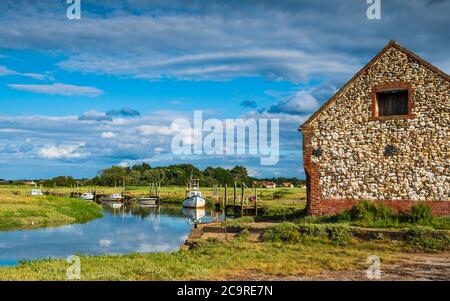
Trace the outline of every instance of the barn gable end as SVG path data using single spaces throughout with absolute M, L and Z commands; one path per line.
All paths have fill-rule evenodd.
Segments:
M 411 205 L 421 201 L 428 201 L 435 214 L 450 214 L 450 180 L 448 174 L 449 150 L 449 130 L 450 118 L 449 105 L 450 77 L 446 74 L 396 43 L 391 41 L 376 57 L 359 72 L 334 96 L 301 126 L 303 137 L 303 159 L 308 182 L 308 211 L 312 214 L 324 214 L 335 213 L 350 207 L 358 201 L 369 200 L 383 202 L 398 211 L 408 210 Z M 383 93 L 397 93 L 394 103 L 389 97 L 385 100 L 398 105 L 400 100 L 404 102 L 399 115 L 380 115 Z

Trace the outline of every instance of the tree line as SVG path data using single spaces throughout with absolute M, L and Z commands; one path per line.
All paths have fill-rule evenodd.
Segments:
M 151 167 L 147 162 L 129 167 L 114 166 L 99 171 L 95 177 L 91 179 L 78 179 L 68 176 L 59 176 L 51 179 L 41 180 L 38 183 L 48 187 L 59 186 L 63 186 L 67 187 L 79 185 L 82 186 L 145 186 L 151 183 L 161 183 L 162 186 L 183 186 L 187 184 L 191 176 L 200 180 L 201 187 L 211 187 L 214 185 L 227 185 L 232 186 L 235 181 L 239 183 L 244 182 L 248 185 L 258 182 L 267 181 L 272 181 L 280 185 L 287 182 L 297 186 L 305 182 L 296 178 L 285 178 L 259 179 L 249 176 L 247 169 L 243 166 L 236 166 L 231 169 L 208 167 L 203 170 L 197 168 L 191 164 L 181 164 L 162 167 Z

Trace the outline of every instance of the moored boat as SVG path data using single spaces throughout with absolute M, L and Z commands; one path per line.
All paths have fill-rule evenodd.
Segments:
M 83 193 L 80 197 L 80 199 L 85 200 L 92 200 L 94 199 L 94 195 L 92 193 L 88 192 L 89 193 Z
M 202 193 L 199 189 L 199 180 L 197 179 L 192 179 L 191 177 L 191 180 L 188 186 L 186 199 L 183 202 L 183 207 L 186 208 L 204 208 L 206 204 L 206 200 L 203 198 L 203 194 Z
M 43 194 L 41 190 L 42 189 L 33 189 L 30 194 L 32 195 L 30 196 L 42 196 Z
M 183 207 L 188 208 L 204 208 L 206 204 L 206 202 L 204 198 L 203 197 L 202 192 L 198 191 L 190 191 L 187 198 L 183 201 Z
M 112 194 L 106 197 L 104 197 L 103 196 L 102 201 L 119 201 L 123 200 L 123 197 L 121 193 L 116 193 L 118 194 Z
M 157 204 L 158 198 L 154 197 L 143 197 L 138 199 L 138 203 L 141 205 L 152 205 L 156 206 Z

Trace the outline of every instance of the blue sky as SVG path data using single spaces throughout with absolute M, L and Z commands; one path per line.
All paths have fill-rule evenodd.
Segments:
M 81 0 L 82 20 L 67 20 L 65 1 L 49 0 L 40 1 L 2 0 L 0 5 L 0 179 L 41 178 L 65 175 L 92 177 L 99 169 L 118 164 L 125 165 L 146 161 L 155 166 L 176 163 L 192 163 L 201 168 L 208 166 L 231 167 L 238 164 L 247 165 L 251 174 L 258 177 L 289 176 L 304 177 L 301 155 L 301 136 L 297 131 L 298 126 L 393 38 L 448 73 L 450 69 L 449 50 L 450 1 L 442 0 L 382 1 L 382 20 L 367 20 L 365 0 L 345 1 L 152 1 L 137 0 L 119 1 L 95 1 Z M 261 166 L 258 156 L 207 156 L 174 156 L 169 145 L 174 134 L 170 129 L 171 122 L 178 118 L 192 118 L 194 110 L 202 110 L 206 118 L 280 118 L 280 162 L 273 166 Z

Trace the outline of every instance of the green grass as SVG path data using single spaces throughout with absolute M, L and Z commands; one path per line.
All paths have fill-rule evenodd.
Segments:
M 51 196 L 43 196 L 35 197 L 24 195 L 15 195 L 4 190 L 0 190 L 0 231 L 38 228 L 43 227 L 57 226 L 66 224 L 79 223 L 85 223 L 96 218 L 102 217 L 102 210 L 100 206 L 94 203 L 81 200 L 64 198 Z
M 298 242 L 304 240 L 313 240 L 330 242 L 339 245 L 345 245 L 352 239 L 352 233 L 349 227 L 344 224 L 305 224 L 301 225 L 288 222 L 283 222 L 270 227 L 268 229 L 264 234 L 263 237 L 265 241 L 280 242 Z
M 311 276 L 327 271 L 338 271 L 343 270 L 358 273 L 367 268 L 366 260 L 368 256 L 374 253 L 383 258 L 383 262 L 392 262 L 397 258 L 403 256 L 398 246 L 394 244 L 363 242 L 352 242 L 345 246 L 341 246 L 320 241 L 304 241 L 300 243 L 280 242 L 250 242 L 240 238 L 224 243 L 213 241 L 205 241 L 197 245 L 196 249 L 169 253 L 133 254 L 118 256 L 81 256 L 81 280 L 217 280 L 270 278 L 277 279 L 287 277 L 294 277 Z M 63 260 L 43 260 L 22 263 L 19 267 L 0 268 L 0 280 L 66 280 L 66 270 L 69 265 Z
M 348 226 L 350 225 L 337 223 L 331 224 L 299 224 L 288 222 L 282 222 L 269 227 L 266 231 L 263 236 L 264 241 L 277 242 L 298 242 L 306 240 L 321 241 L 331 243 L 338 245 L 346 245 L 353 240 L 355 240 L 355 233 L 356 229 Z M 450 234 L 448 231 L 436 230 L 430 227 L 417 226 L 406 229 L 406 235 L 398 237 L 406 244 L 415 248 L 424 250 L 441 251 L 450 250 Z M 376 240 L 383 237 L 368 235 L 363 238 L 366 240 Z
M 409 244 L 413 246 L 421 249 L 430 250 L 439 250 L 437 251 L 445 250 L 450 248 L 450 234 L 445 231 L 434 231 L 431 227 L 417 226 L 409 229 L 407 233 L 406 240 Z
M 238 228 L 243 229 L 247 227 L 248 223 L 253 223 L 255 220 L 255 218 L 251 216 L 245 216 L 243 217 L 235 218 L 224 221 L 221 224 L 222 227 L 234 228 Z
M 450 230 L 450 217 L 433 217 L 429 208 L 421 202 L 411 208 L 410 213 L 393 214 L 390 208 L 383 205 L 366 202 L 360 202 L 351 209 L 335 215 L 321 216 L 299 216 L 295 222 L 302 223 L 319 224 L 328 223 L 347 224 L 352 226 L 372 228 L 410 228 L 416 226 L 425 226 L 440 230 Z

